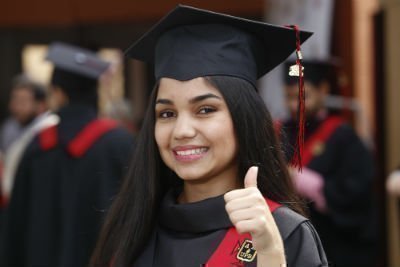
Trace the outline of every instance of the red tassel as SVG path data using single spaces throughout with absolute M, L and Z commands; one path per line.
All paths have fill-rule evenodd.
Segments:
M 294 29 L 296 36 L 296 57 L 297 55 L 296 64 L 298 69 L 299 77 L 298 75 L 299 96 L 298 103 L 299 101 L 297 117 L 298 115 L 298 130 L 295 151 L 292 160 L 292 165 L 298 168 L 301 172 L 302 166 L 302 156 L 304 147 L 305 131 L 305 96 L 303 71 L 302 60 L 301 48 L 300 33 L 299 29 L 297 25 L 292 25 L 288 26 Z

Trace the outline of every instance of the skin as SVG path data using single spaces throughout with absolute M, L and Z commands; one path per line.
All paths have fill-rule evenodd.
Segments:
M 307 117 L 312 117 L 324 111 L 325 111 L 324 103 L 326 97 L 330 90 L 328 82 L 322 82 L 317 86 L 305 80 L 304 86 L 305 90 L 305 109 Z M 292 85 L 286 85 L 285 89 L 286 97 L 286 104 L 291 115 L 293 119 L 297 118 L 298 99 L 299 91 L 297 83 Z
M 386 188 L 389 193 L 394 196 L 399 196 L 400 198 L 400 171 L 398 170 L 396 170 L 391 173 L 387 179 L 386 184 Z
M 244 188 L 231 191 L 225 194 L 226 209 L 231 220 L 239 233 L 251 233 L 253 244 L 257 252 L 257 267 L 281 267 L 286 266 L 286 262 L 283 243 L 279 231 L 267 204 L 266 203 L 263 196 L 257 187 L 257 179 L 258 167 L 253 166 L 248 171 L 245 177 L 244 184 Z
M 244 180 L 244 189 L 238 178 L 238 167 L 237 158 L 238 148 L 232 120 L 227 106 L 221 94 L 218 90 L 205 82 L 203 78 L 198 78 L 184 82 L 166 78 L 161 78 L 155 109 L 156 118 L 155 131 L 155 138 L 162 158 L 166 165 L 176 173 L 184 182 L 183 191 L 178 200 L 181 203 L 189 203 L 224 194 L 226 209 L 230 219 L 239 233 L 250 233 L 258 256 L 257 267 L 272 267 L 285 266 L 286 262 L 284 254 L 283 243 L 276 225 L 268 206 L 257 186 L 257 167 L 250 168 Z M 177 153 L 187 153 L 192 149 L 203 149 L 198 154 L 181 156 Z
M 51 86 L 49 92 L 49 105 L 52 110 L 57 110 L 61 108 L 62 107 L 67 105 L 69 101 L 68 97 L 60 88 L 55 86 Z
M 32 119 L 42 112 L 45 108 L 43 103 L 36 101 L 32 92 L 32 91 L 24 87 L 16 88 L 11 92 L 11 96 L 9 106 L 9 110 L 12 115 L 21 125 L 25 125 L 29 123 Z

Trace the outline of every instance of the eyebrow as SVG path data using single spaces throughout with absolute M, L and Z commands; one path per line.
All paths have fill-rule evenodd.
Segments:
M 173 101 L 172 101 L 168 99 L 158 99 L 156 102 L 156 104 L 162 104 L 169 105 L 173 105 Z
M 221 100 L 221 97 L 218 96 L 214 94 L 210 93 L 207 93 L 209 94 L 200 95 L 193 98 L 189 100 L 189 103 L 192 104 L 203 101 L 204 100 L 209 98 L 213 98 Z M 169 105 L 173 105 L 173 101 L 172 101 L 168 99 L 164 99 L 160 98 L 162 99 L 157 99 L 156 104 L 162 104 Z

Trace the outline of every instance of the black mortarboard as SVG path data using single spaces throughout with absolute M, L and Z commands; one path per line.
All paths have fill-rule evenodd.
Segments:
M 179 80 L 189 80 L 197 77 L 217 75 L 222 75 L 238 77 L 247 80 L 256 87 L 256 80 L 271 70 L 286 59 L 296 48 L 296 34 L 294 30 L 288 27 L 283 27 L 195 8 L 187 6 L 178 5 L 126 51 L 128 56 L 150 63 L 154 63 L 156 80 L 165 77 L 173 78 Z M 305 41 L 312 34 L 308 32 L 300 32 L 300 42 Z
M 54 70 L 52 76 L 51 83 L 63 89 L 69 97 L 70 102 L 83 102 L 90 103 L 93 105 L 97 105 L 97 85 L 99 77 L 106 71 L 110 64 L 107 62 L 99 58 L 94 52 L 78 47 L 63 43 L 57 42 L 50 45 L 48 51 L 46 58 L 54 64 Z
M 70 72 L 75 74 L 81 76 L 92 79 L 97 80 L 104 71 L 109 67 L 109 63 L 99 58 L 94 52 L 78 47 L 70 45 L 63 43 L 57 42 L 50 45 L 46 59 L 52 62 L 55 66 L 55 68 Z

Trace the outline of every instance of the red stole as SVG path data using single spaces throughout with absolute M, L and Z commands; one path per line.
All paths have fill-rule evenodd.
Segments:
M 117 123 L 115 121 L 107 119 L 96 119 L 91 122 L 87 125 L 78 133 L 74 139 L 70 141 L 66 148 L 69 154 L 74 157 L 78 158 L 84 155 L 89 148 L 102 136 L 109 131 L 117 127 Z M 39 135 L 39 142 L 41 149 L 45 151 L 49 150 L 53 148 L 57 145 L 58 141 L 58 135 L 57 126 L 52 126 L 42 131 Z
M 251 235 L 247 233 L 241 235 L 236 231 L 235 227 L 231 227 L 226 234 L 224 238 L 206 264 L 202 265 L 205 267 L 240 267 L 244 266 L 245 261 L 251 261 L 255 258 L 254 252 L 256 251 L 245 241 L 251 240 Z M 281 206 L 280 204 L 268 199 L 265 199 L 270 209 L 271 213 Z M 244 262 L 236 257 L 240 255 L 240 258 L 245 258 Z
M 311 162 L 314 157 L 319 155 L 323 152 L 326 141 L 328 140 L 338 127 L 344 123 L 344 120 L 339 117 L 335 116 L 331 116 L 321 123 L 317 130 L 307 139 L 304 145 L 304 148 L 302 156 L 302 161 L 304 166 L 307 166 Z

